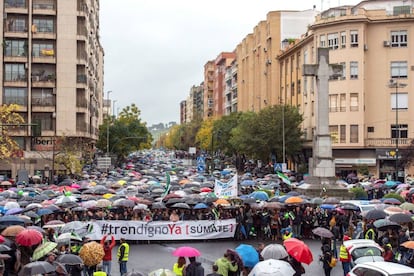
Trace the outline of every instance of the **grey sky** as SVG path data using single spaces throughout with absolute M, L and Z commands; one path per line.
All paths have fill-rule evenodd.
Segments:
M 303 10 L 312 9 L 315 4 L 317 10 L 326 9 L 333 6 L 360 3 L 356 0 L 211 0 L 207 1 L 193 0 L 100 0 L 100 28 L 101 40 L 105 53 L 104 83 L 105 99 L 109 90 L 113 91 L 110 95 L 111 100 L 116 100 L 115 112 L 135 102 L 141 111 L 141 118 L 150 126 L 157 123 L 179 122 L 179 102 L 187 98 L 191 86 L 200 84 L 203 80 L 203 67 L 206 62 L 216 58 L 222 51 L 233 51 L 246 35 L 252 32 L 254 27 L 262 20 L 266 20 L 267 12 L 277 10 Z

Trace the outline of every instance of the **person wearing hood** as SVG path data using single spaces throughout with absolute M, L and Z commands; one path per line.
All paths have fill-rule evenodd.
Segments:
M 200 262 L 197 262 L 195 257 L 189 257 L 189 266 L 188 264 L 185 271 L 185 275 L 188 276 L 204 276 L 204 269 Z

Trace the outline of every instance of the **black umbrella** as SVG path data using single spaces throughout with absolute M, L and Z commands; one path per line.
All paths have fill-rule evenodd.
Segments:
M 334 237 L 334 235 L 329 229 L 321 227 L 317 227 L 312 230 L 313 234 L 314 234 L 321 237 L 326 238 L 330 238 Z
M 77 255 L 73 254 L 61 254 L 57 259 L 57 261 L 63 264 L 74 265 L 79 264 L 83 264 L 83 260 Z
M 387 219 L 379 219 L 375 221 L 374 220 L 373 226 L 374 224 L 374 227 L 381 231 L 385 231 L 389 229 L 393 229 L 396 230 L 402 227 L 398 224 Z
M 53 272 L 56 270 L 55 266 L 54 266 L 48 262 L 44 261 L 35 261 L 37 262 L 32 262 L 25 265 L 19 273 L 19 276 L 23 276 L 40 274 L 44 274 L 48 273 Z
M 372 209 L 365 214 L 365 218 L 368 220 L 374 220 L 383 219 L 387 217 L 387 215 L 385 211 L 377 209 Z
M 341 205 L 338 207 L 344 210 L 347 210 L 356 211 L 360 209 L 355 205 L 347 203 Z
M 389 218 L 389 220 L 397 223 L 408 223 L 413 221 L 410 215 L 403 213 L 398 213 L 391 215 Z

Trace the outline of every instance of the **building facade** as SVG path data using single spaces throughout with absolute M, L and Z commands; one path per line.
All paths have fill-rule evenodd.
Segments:
M 54 166 L 53 160 L 59 152 L 59 148 L 56 144 L 60 137 L 68 138 L 81 152 L 88 148 L 92 151 L 98 136 L 98 128 L 102 121 L 103 97 L 103 63 L 104 53 L 99 38 L 99 0 L 70 0 L 66 1 L 48 0 L 4 0 L 0 6 L 2 37 L 4 51 L 0 56 L 1 68 L 0 81 L 3 87 L 0 104 L 18 104 L 20 114 L 29 126 L 13 128 L 11 134 L 23 150 L 18 157 L 8 162 L 2 162 L 0 174 L 15 177 L 19 170 L 27 170 L 30 175 L 37 174 L 49 177 L 54 169 L 56 173 L 63 168 Z M 35 124 L 41 126 L 41 135 L 35 138 L 30 125 Z

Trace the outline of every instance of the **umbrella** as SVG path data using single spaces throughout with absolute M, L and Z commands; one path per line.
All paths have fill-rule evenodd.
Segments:
M 55 240 L 56 242 L 61 243 L 67 244 L 68 243 L 72 240 L 82 241 L 82 239 L 78 234 L 69 232 L 67 232 L 59 235 Z
M 23 219 L 17 216 L 12 215 L 8 215 L 6 216 L 0 217 L 0 225 L 8 225 L 6 226 L 15 225 L 22 225 L 22 227 L 25 223 Z
M 57 205 L 62 205 L 69 204 L 77 202 L 77 198 L 74 196 L 61 196 L 59 197 L 58 197 L 55 203 Z
M 409 211 L 414 211 L 414 205 L 413 203 L 405 202 L 403 203 L 399 206 L 399 207 L 404 210 Z
M 383 203 L 388 204 L 396 205 L 400 205 L 401 203 L 402 202 L 395 198 L 387 198 L 383 200 Z
M 323 203 L 323 199 L 319 197 L 315 197 L 317 198 L 312 198 L 311 201 L 312 205 L 313 204 L 319 205 Z
M 240 244 L 239 246 L 235 248 L 235 250 L 240 257 L 243 262 L 244 266 L 252 268 L 253 267 L 259 262 L 259 255 L 255 248 L 253 246 L 246 244 Z
M 384 231 L 388 229 L 398 229 L 402 227 L 397 223 L 391 221 L 387 219 L 379 219 L 375 221 L 374 222 L 373 224 L 378 230 L 383 231 Z
M 265 246 L 261 252 L 261 254 L 264 259 L 265 260 L 269 259 L 273 259 L 277 260 L 286 258 L 288 255 L 288 254 L 285 248 L 280 244 L 270 244 L 266 246 Z
M 127 273 L 126 276 L 146 276 L 142 273 L 137 271 L 132 270 L 132 271 Z M 164 273 L 167 275 L 167 272 Z M 173 276 L 175 276 L 174 274 Z
M 334 197 L 329 197 L 323 200 L 323 204 L 339 204 L 340 202 L 340 200 L 338 198 Z
M 0 252 L 11 251 L 12 249 L 8 246 L 4 244 L 0 244 Z
M 56 271 L 55 270 L 55 266 L 45 261 L 34 261 L 36 262 L 32 262 L 25 265 L 19 273 L 19 276 L 23 276 L 41 274 L 45 274 Z
M 48 215 L 53 213 L 54 212 L 50 209 L 46 208 L 42 209 L 40 209 L 37 211 L 37 215 L 40 216 Z
M 374 220 L 386 218 L 387 214 L 385 211 L 377 209 L 373 209 L 371 210 L 370 210 L 365 214 L 365 218 L 368 220 Z
M 79 254 L 83 261 L 86 266 L 93 266 L 99 264 L 102 260 L 103 256 L 105 255 L 104 250 L 102 245 L 94 241 L 84 244 L 81 248 Z
M 173 256 L 190 257 L 196 257 L 201 255 L 200 251 L 195 248 L 188 246 L 183 246 L 175 249 L 172 253 Z
M 16 243 L 23 246 L 32 246 L 41 243 L 43 236 L 39 231 L 32 229 L 25 229 L 16 235 Z
M 410 249 L 414 249 L 414 241 L 407 241 L 401 244 L 401 245 L 405 247 Z
M 95 206 L 99 208 L 104 208 L 108 207 L 112 205 L 112 202 L 110 200 L 103 198 L 102 199 L 98 199 Z M 84 204 L 84 207 L 88 208 L 90 207 L 86 207 Z
M 293 196 L 286 198 L 287 199 L 283 202 L 286 204 L 298 204 L 303 203 L 303 198 L 296 196 Z
M 171 208 L 187 209 L 191 209 L 191 208 L 187 203 L 179 202 L 180 203 L 176 203 L 171 206 Z
M 309 265 L 313 260 L 313 256 L 311 251 L 309 247 L 302 241 L 295 238 L 290 238 L 282 242 L 287 250 L 288 254 L 294 258 L 299 262 L 304 263 Z
M 86 224 L 82 223 L 84 222 L 76 221 L 73 221 L 66 223 L 60 230 L 61 233 L 74 232 L 78 232 L 76 231 L 83 229 L 81 228 L 85 228 Z
M 346 204 L 341 204 L 340 207 L 341 209 L 346 210 L 356 211 L 360 209 L 356 206 L 356 205 L 348 203 L 344 203 Z
M 44 228 L 56 228 L 63 227 L 65 224 L 65 222 L 58 220 L 50 220 L 52 221 L 48 221 L 43 227 Z
M 127 207 L 131 208 L 135 206 L 135 202 L 133 200 L 125 199 L 119 199 L 113 202 L 113 206 L 124 207 L 129 208 Z
M 8 237 L 14 237 L 19 233 L 26 229 L 22 226 L 18 225 L 11 225 L 13 226 L 9 226 L 2 231 L 1 235 Z
M 220 198 L 215 201 L 214 202 L 215 205 L 219 205 L 228 206 L 230 205 L 230 202 L 227 200 L 223 198 Z
M 193 208 L 194 209 L 206 209 L 209 207 L 204 203 L 200 203 L 196 204 Z
M 163 202 L 155 202 L 151 205 L 151 209 L 165 209 L 167 208 Z
M 31 226 L 27 226 L 26 229 L 32 229 L 36 230 L 41 233 L 44 234 L 46 234 L 46 231 L 42 228 L 40 226 L 30 225 Z
M 56 248 L 58 244 L 54 242 L 47 241 L 37 246 L 33 253 L 32 258 L 34 261 L 38 260 Z
M 334 235 L 329 229 L 322 227 L 317 227 L 312 230 L 313 234 L 314 234 L 321 237 L 326 238 L 330 238 L 334 237 Z
M 267 259 L 269 260 L 262 261 L 256 264 L 249 274 L 247 275 L 250 276 L 263 276 L 267 275 L 278 276 L 293 276 L 295 273 L 295 271 L 289 263 L 285 261 L 272 259 Z
M 10 201 L 5 204 L 5 209 L 9 210 L 11 209 L 20 208 L 20 204 L 17 202 L 14 201 Z
M 283 206 L 283 204 L 279 202 L 265 202 L 264 207 L 264 208 L 271 209 L 281 209 Z
M 257 191 L 253 192 L 248 196 L 251 197 L 257 200 L 267 201 L 269 199 L 269 195 L 266 192 L 262 191 Z
M 172 271 L 168 269 L 166 269 L 160 268 L 162 269 L 158 269 L 153 271 L 148 274 L 148 276 L 176 276 L 176 274 Z
M 412 222 L 412 220 L 411 215 L 410 215 L 403 213 L 398 213 L 391 215 L 389 218 L 389 220 L 397 223 L 405 223 Z
M 77 255 L 73 254 L 63 254 L 59 256 L 56 261 L 60 263 L 70 265 L 83 264 L 83 260 Z
M 6 215 L 14 215 L 22 213 L 22 212 L 24 209 L 20 207 L 16 208 L 8 209 L 5 214 Z

